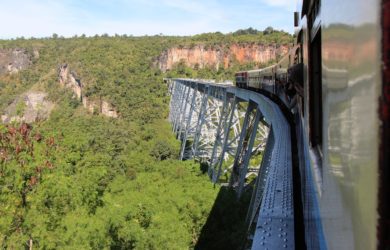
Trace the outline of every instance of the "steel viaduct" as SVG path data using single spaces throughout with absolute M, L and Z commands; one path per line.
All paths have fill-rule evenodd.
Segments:
M 277 104 L 268 97 L 260 93 L 238 88 L 228 84 L 217 84 L 210 81 L 187 79 L 167 79 L 171 98 L 169 119 L 174 132 L 181 143 L 180 159 L 196 159 L 209 164 L 208 173 L 213 183 L 221 183 L 222 177 L 230 174 L 229 179 L 226 184 L 234 188 L 239 198 L 251 180 L 254 186 L 246 220 L 248 226 L 247 241 L 252 249 L 295 249 L 295 237 L 293 189 L 293 162 L 290 125 L 286 117 Z M 261 162 L 252 159 L 261 154 Z

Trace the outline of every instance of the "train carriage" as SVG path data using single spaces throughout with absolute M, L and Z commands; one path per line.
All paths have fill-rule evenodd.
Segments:
M 245 71 L 241 72 L 237 72 L 235 75 L 235 82 L 237 87 L 242 88 L 246 88 L 247 86 L 247 74 L 249 74 Z
M 390 137 L 390 61 L 388 52 L 390 47 L 390 0 L 347 0 L 343 1 L 325 0 L 303 0 L 298 2 L 298 10 L 295 14 L 296 34 L 297 41 L 289 54 L 276 64 L 263 69 L 241 72 L 242 77 L 236 86 L 273 93 L 289 108 L 295 129 L 299 163 L 299 194 L 293 196 L 299 206 L 294 208 L 303 231 L 295 234 L 296 249 L 390 249 L 390 208 L 389 204 L 390 180 Z

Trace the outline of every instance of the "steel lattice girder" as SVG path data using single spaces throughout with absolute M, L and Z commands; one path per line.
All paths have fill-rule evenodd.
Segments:
M 203 123 L 201 127 L 200 133 L 199 144 L 197 150 L 201 158 L 205 158 L 210 159 L 211 157 L 213 145 L 215 140 L 219 121 L 224 104 L 221 100 L 214 98 L 211 93 L 208 97 L 206 108 L 203 119 Z
M 190 105 L 187 118 L 186 120 L 184 134 L 182 141 L 181 149 L 180 154 L 180 159 L 188 159 L 192 157 L 193 156 L 192 152 L 192 148 L 187 147 L 187 140 L 195 138 L 194 137 L 196 132 L 197 120 L 199 117 L 200 110 L 201 106 L 202 95 L 198 90 L 196 85 L 191 95 L 190 100 L 191 100 L 189 104 Z
M 235 156 L 241 129 L 240 119 L 246 116 L 244 112 L 239 111 L 239 107 L 240 101 L 234 97 L 230 97 L 230 98 L 226 105 L 217 135 L 216 142 L 214 146 L 213 152 L 216 156 L 212 158 L 211 162 L 212 174 L 212 180 L 215 184 L 218 180 L 222 172 L 222 166 L 223 162 L 228 160 L 229 156 Z
M 258 128 L 259 123 L 262 115 L 256 104 L 252 102 L 249 102 L 246 113 L 243 126 L 241 131 L 240 140 L 237 149 L 233 166 L 232 173 L 230 179 L 230 186 L 237 187 L 237 193 L 238 197 L 240 197 L 244 187 L 245 183 L 245 179 L 247 172 L 250 158 L 252 155 L 252 150 Z
M 171 110 L 170 117 L 175 132 L 186 131 L 190 134 L 187 125 L 188 119 L 192 120 L 194 117 L 189 115 L 191 108 L 184 100 L 190 97 L 189 88 L 197 87 L 202 94 L 199 112 L 195 124 L 194 142 L 192 146 L 192 156 L 212 160 L 212 172 L 213 182 L 220 175 L 219 165 L 223 158 L 221 148 L 225 149 L 225 156 L 228 151 L 222 128 L 226 121 L 226 113 L 220 103 L 223 103 L 224 97 L 221 93 L 225 92 L 227 96 L 232 96 L 249 103 L 242 128 L 240 132 L 240 140 L 236 150 L 231 181 L 237 188 L 238 195 L 242 193 L 245 182 L 245 177 L 248 171 L 250 157 L 259 150 L 264 149 L 264 142 L 253 148 L 258 130 L 264 139 L 267 133 L 266 127 L 258 126 L 263 115 L 264 121 L 272 127 L 269 133 L 269 138 L 260 168 L 256 169 L 258 174 L 250 208 L 246 220 L 254 227 L 253 240 L 252 249 L 277 249 L 294 247 L 294 211 L 292 203 L 292 177 L 291 146 L 289 125 L 276 104 L 260 94 L 226 85 L 196 80 L 175 79 L 176 83 L 172 88 Z M 216 140 L 219 132 L 219 140 L 217 147 L 212 143 Z M 182 139 L 182 132 L 177 135 Z
M 200 142 L 202 127 L 205 121 L 205 115 L 207 107 L 207 104 L 209 96 L 209 88 L 207 88 L 203 93 L 201 100 L 199 112 L 196 124 L 196 128 L 194 136 L 194 140 L 193 144 L 191 148 L 193 157 L 199 158 L 199 150 L 198 150 Z

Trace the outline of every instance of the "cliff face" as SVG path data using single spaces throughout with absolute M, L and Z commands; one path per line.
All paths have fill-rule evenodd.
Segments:
M 83 87 L 80 80 L 76 78 L 76 74 L 74 72 L 70 72 L 67 64 L 64 64 L 60 66 L 59 73 L 59 80 L 60 84 L 64 87 L 67 87 L 71 89 L 77 98 L 77 99 L 81 101 L 82 99 L 82 87 Z
M 15 49 L 0 49 L 0 74 L 11 73 L 16 73 L 21 70 L 25 69 L 32 63 L 31 60 L 31 56 L 29 55 L 25 49 L 17 48 Z
M 108 117 L 117 118 L 118 118 L 118 114 L 114 107 L 109 103 L 106 101 L 100 99 L 96 100 L 97 99 L 91 99 L 87 97 L 83 97 L 82 100 L 83 106 L 91 113 L 100 113 Z
M 164 72 L 171 69 L 176 64 L 180 62 L 184 62 L 186 66 L 194 68 L 198 67 L 199 68 L 209 67 L 217 69 L 220 67 L 227 68 L 231 66 L 233 62 L 237 62 L 243 64 L 251 62 L 260 63 L 266 63 L 271 60 L 274 60 L 288 52 L 289 47 L 286 45 L 271 45 L 249 44 L 233 44 L 223 46 L 207 47 L 203 45 L 198 45 L 191 47 L 177 47 L 171 48 L 165 51 L 156 59 L 155 63 L 158 67 L 158 68 Z
M 54 107 L 53 103 L 47 100 L 47 93 L 34 91 L 28 91 L 15 99 L 5 110 L 1 116 L 1 120 L 3 123 L 18 122 L 23 122 L 32 123 L 38 121 L 43 120 L 48 118 L 51 112 Z
M 81 80 L 77 78 L 75 72 L 69 70 L 68 64 L 62 64 L 59 68 L 59 81 L 62 86 L 69 88 L 73 91 L 75 98 L 82 102 L 84 108 L 85 108 L 91 113 L 100 113 L 108 117 L 116 118 L 119 116 L 116 110 L 111 104 L 106 101 L 99 99 L 91 99 L 88 97 L 84 96 L 83 91 L 84 86 L 81 82 Z

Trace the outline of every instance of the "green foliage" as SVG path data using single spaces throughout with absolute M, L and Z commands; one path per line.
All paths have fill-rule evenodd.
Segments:
M 213 46 L 223 44 L 229 45 L 234 43 L 243 44 L 253 43 L 266 45 L 271 44 L 289 44 L 293 42 L 293 37 L 285 31 L 274 30 L 272 27 L 269 27 L 262 32 L 252 28 L 237 30 L 236 32 L 225 34 L 225 35 L 219 32 L 202 34 L 191 37 L 191 42 L 200 42 L 207 45 Z
M 150 153 L 151 156 L 158 160 L 165 160 L 176 156 L 177 150 L 176 150 L 169 145 L 170 144 L 165 141 L 160 141 L 162 140 L 158 141 L 154 144 L 152 149 Z
M 49 98 L 57 105 L 48 120 L 31 125 L 0 126 L 0 219 L 0 248 L 20 249 L 30 246 L 40 249 L 182 249 L 195 248 L 219 190 L 212 188 L 207 176 L 199 169 L 199 165 L 191 161 L 182 162 L 177 160 L 180 144 L 175 138 L 167 121 L 169 99 L 166 85 L 162 83 L 163 76 L 226 79 L 232 79 L 234 72 L 258 66 L 254 64 L 240 65 L 236 62 L 230 69 L 189 68 L 182 62 L 165 74 L 153 66 L 153 62 L 165 49 L 175 46 L 194 46 L 198 44 L 217 46 L 223 44 L 256 42 L 261 43 L 290 43 L 291 36 L 283 32 L 275 31 L 266 35 L 252 28 L 225 35 L 218 32 L 199 35 L 192 37 L 174 37 L 154 36 L 148 37 L 106 36 L 62 38 L 53 33 L 53 39 L 19 39 L 11 41 L 0 41 L 0 48 L 26 47 L 27 51 L 39 50 L 39 58 L 33 58 L 31 67 L 16 74 L 0 76 L 0 110 L 4 110 L 19 94 L 31 88 L 44 90 L 49 93 Z M 121 119 L 112 119 L 88 113 L 72 95 L 70 90 L 58 87 L 58 66 L 67 62 L 86 87 L 82 90 L 88 98 L 103 99 L 112 103 L 121 115 Z M 217 234 L 222 240 L 227 235 L 234 237 L 240 232 L 230 229 L 231 234 L 217 225 L 225 225 L 216 221 L 214 226 L 210 224 L 205 228 L 213 228 L 222 232 Z M 222 216 L 240 218 L 237 211 L 224 211 Z M 226 241 L 225 247 L 236 246 L 237 242 Z M 212 246 L 203 240 L 197 246 Z M 241 213 L 245 212 L 244 205 L 239 205 Z M 222 199 L 220 207 L 229 204 Z
M 268 27 L 264 30 L 263 34 L 266 35 L 274 33 L 274 29 L 272 27 Z
M 50 173 L 53 168 L 53 160 L 56 149 L 55 139 L 51 137 L 44 140 L 40 134 L 32 130 L 31 126 L 24 124 L 16 127 L 10 126 L 2 127 L 0 133 L 0 182 L 1 194 L 0 199 L 5 206 L 1 207 L 0 231 L 1 235 L 0 242 L 3 248 L 14 248 L 16 242 L 23 242 L 30 238 L 29 234 L 25 234 L 23 224 L 25 220 L 25 214 L 29 207 L 29 203 L 39 183 Z
M 233 31 L 233 35 L 246 35 L 250 34 L 254 35 L 262 33 L 261 32 L 257 30 L 252 28 L 251 26 L 250 28 L 246 29 L 240 29 L 234 32 Z
M 239 201 L 235 192 L 232 188 L 222 187 L 219 192 L 213 207 L 203 228 L 196 245 L 194 249 L 242 249 L 245 242 L 245 235 L 247 231 L 247 226 L 245 223 L 246 215 L 249 201 L 251 197 L 251 192 L 245 192 Z
M 10 146 L 1 140 L 1 148 L 7 148 L 7 155 L 14 157 L 2 162 L 2 174 L 8 178 L 1 178 L 1 186 L 12 185 L 12 189 L 3 189 L 0 198 L 7 206 L 1 207 L 0 234 L 2 247 L 20 248 L 31 238 L 35 248 L 50 249 L 65 248 L 76 249 L 181 249 L 194 246 L 209 212 L 217 191 L 211 188 L 207 176 L 200 174 L 197 164 L 168 159 L 177 157 L 178 143 L 169 131 L 169 125 L 159 120 L 151 124 L 140 125 L 122 120 L 112 120 L 97 116 L 78 113 L 79 107 L 73 107 L 64 99 L 57 110 L 53 113 L 51 119 L 32 128 L 30 134 L 29 141 L 35 141 L 28 154 L 12 154 L 19 142 L 24 141 L 22 137 L 15 142 L 9 138 Z M 41 170 L 39 177 L 31 189 L 31 182 L 38 166 L 45 166 L 45 171 Z M 1 127 L 6 135 L 0 138 L 8 138 L 8 127 Z M 159 157 L 149 154 L 156 149 Z M 23 169 L 21 161 L 30 167 Z M 170 150 L 167 158 L 166 148 Z M 29 164 L 22 160 L 29 159 Z
M 166 73 L 167 77 L 174 78 L 189 78 L 208 79 L 212 79 L 217 81 L 222 82 L 227 80 L 234 81 L 234 76 L 236 72 L 246 70 L 265 67 L 271 65 L 276 62 L 272 60 L 265 64 L 250 62 L 251 63 L 241 64 L 235 63 L 230 67 L 226 69 L 221 67 L 217 70 L 213 69 L 215 68 L 206 67 L 198 69 L 193 69 L 187 66 L 183 63 L 179 63 L 173 67 L 174 68 Z
M 18 102 L 16 106 L 16 113 L 18 116 L 22 116 L 24 113 L 26 106 L 25 102 L 22 100 Z

